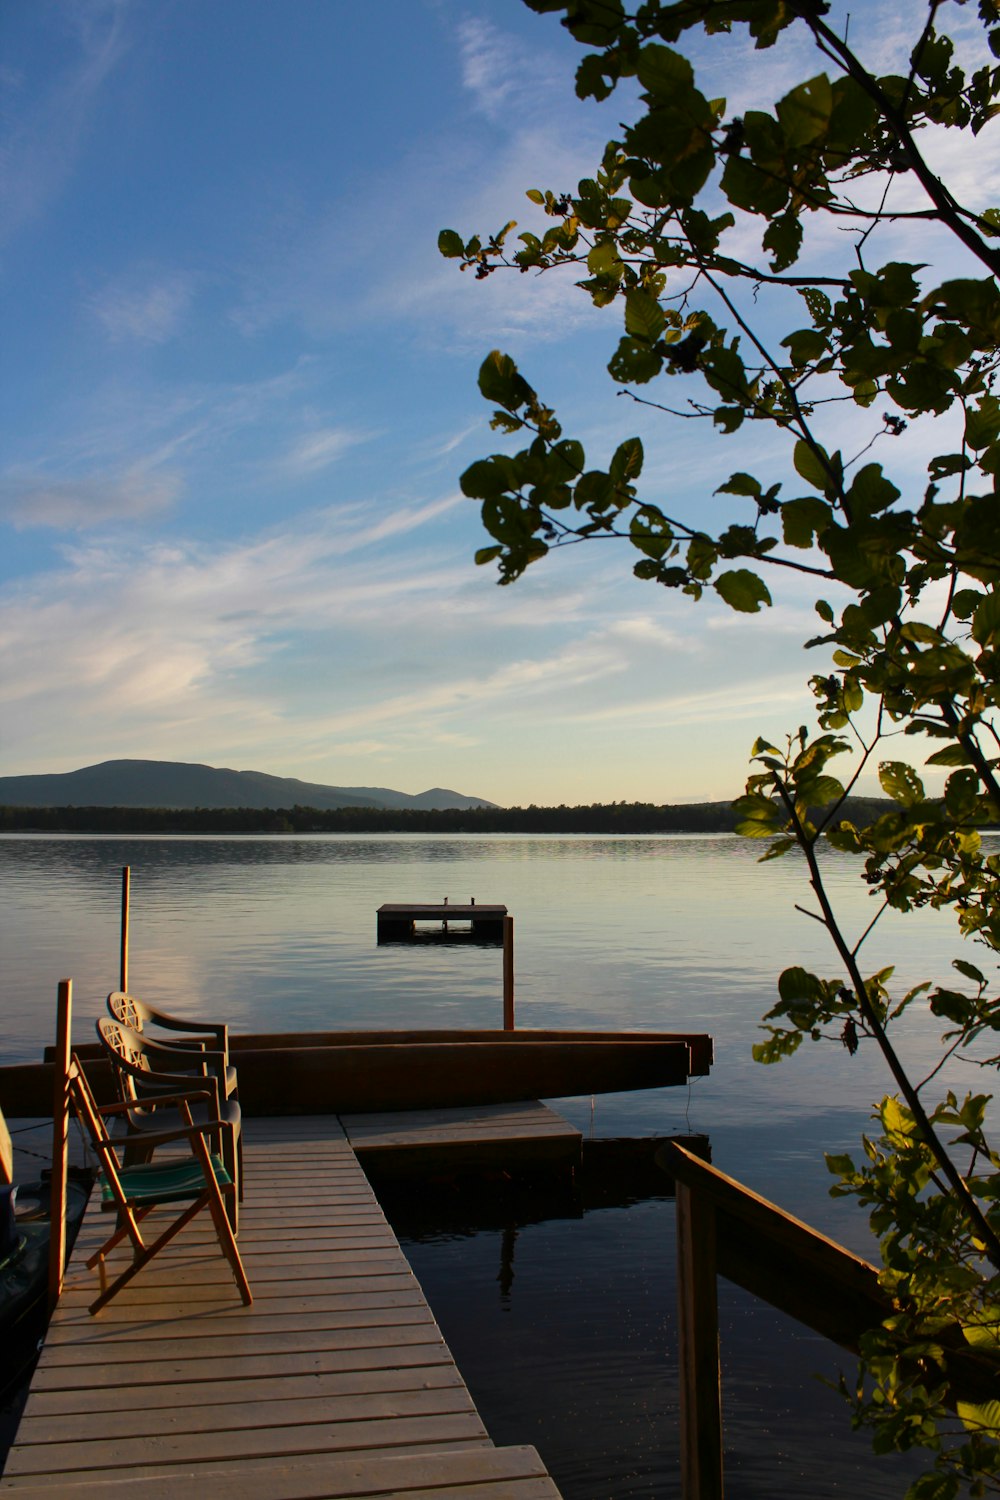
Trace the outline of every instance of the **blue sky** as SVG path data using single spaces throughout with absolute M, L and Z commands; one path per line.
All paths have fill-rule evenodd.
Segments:
M 751 740 L 795 727 L 807 712 L 813 589 L 788 583 L 775 610 L 751 619 L 633 582 L 623 544 L 567 549 L 506 590 L 471 559 L 483 540 L 476 506 L 458 492 L 461 469 L 498 445 L 475 382 L 480 359 L 496 345 L 512 353 L 597 460 L 635 430 L 647 441 L 649 494 L 711 516 L 722 513 L 711 493 L 748 455 L 657 424 L 618 396 L 603 368 L 620 335 L 617 313 L 596 314 L 568 279 L 497 276 L 479 284 L 436 254 L 438 229 L 493 230 L 510 217 L 532 223 L 527 187 L 565 188 L 591 172 L 625 105 L 576 102 L 571 79 L 580 50 L 551 17 L 536 17 L 516 0 L 212 0 L 8 0 L 0 16 L 4 184 L 0 193 L 0 297 L 3 302 L 0 623 L 4 644 L 0 774 L 62 771 L 118 756 L 198 761 L 344 785 L 447 786 L 503 803 L 722 798 L 741 790 Z M 738 43 L 719 64 L 735 96 L 761 83 Z M 880 46 L 891 51 L 897 6 L 879 8 Z M 757 443 L 753 459 L 781 477 L 781 454 Z M 795 49 L 768 65 L 795 78 Z

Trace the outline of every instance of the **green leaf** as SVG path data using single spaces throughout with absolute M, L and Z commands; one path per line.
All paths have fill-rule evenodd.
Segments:
M 771 253 L 771 269 L 776 273 L 782 272 L 795 262 L 801 248 L 803 236 L 802 222 L 797 212 L 790 210 L 773 218 L 763 236 L 762 241 L 763 248 Z M 826 341 L 822 335 L 814 335 L 820 340 L 821 352 L 825 349 Z
M 799 966 L 792 966 L 783 971 L 778 980 L 778 988 L 781 999 L 787 1005 L 805 1000 L 811 1003 L 820 1002 L 825 994 L 825 985 L 817 976 Z
M 833 104 L 833 91 L 829 79 L 824 73 L 801 84 L 777 103 L 776 112 L 788 143 L 793 146 L 805 146 L 823 137 L 828 130 Z
M 883 1128 L 887 1134 L 901 1134 L 906 1136 L 911 1135 L 914 1127 L 912 1117 L 896 1097 L 887 1095 L 881 1102 L 879 1113 Z
M 571 483 L 581 476 L 585 460 L 585 451 L 577 440 L 565 439 L 552 446 L 549 462 L 550 471 L 557 482 Z
M 762 492 L 760 481 L 748 474 L 740 472 L 731 475 L 726 483 L 718 487 L 715 494 L 723 493 L 757 498 Z
M 693 67 L 684 56 L 658 43 L 648 43 L 639 52 L 636 71 L 640 84 L 649 93 L 662 95 L 669 99 L 678 93 L 691 89 L 694 79 Z
M 608 364 L 608 371 L 616 382 L 627 385 L 647 383 L 660 374 L 663 366 L 663 356 L 647 342 L 627 335 L 621 339 L 615 352 Z
M 908 1489 L 903 1500 L 956 1500 L 960 1490 L 960 1483 L 957 1473 L 935 1469 L 920 1476 Z
M 625 328 L 629 335 L 652 342 L 659 338 L 665 327 L 666 319 L 662 308 L 655 298 L 639 288 L 627 292 L 625 310 Z
M 954 744 L 946 747 L 934 753 L 927 757 L 925 764 L 929 765 L 952 766 L 965 766 L 971 763 L 967 752 L 960 744 Z
M 587 256 L 587 266 L 592 275 L 607 275 L 621 270 L 621 263 L 616 244 L 613 240 L 602 240 L 592 247 Z
M 795 445 L 793 456 L 794 466 L 799 475 L 823 493 L 827 494 L 835 487 L 833 478 L 834 468 L 826 451 L 817 445 L 810 444 L 800 439 Z
M 762 604 L 770 605 L 772 601 L 770 593 L 763 581 L 754 573 L 744 568 L 724 573 L 714 580 L 714 587 L 725 602 L 733 609 L 739 612 L 754 613 L 759 612 Z
M 971 1431 L 984 1433 L 994 1439 L 1000 1430 L 1000 1399 L 979 1403 L 973 1403 L 965 1401 L 957 1401 L 956 1406 L 958 1414 L 966 1428 Z
M 442 229 L 438 236 L 438 248 L 441 255 L 447 258 L 462 258 L 465 254 L 465 243 L 457 232 L 451 229 Z
M 827 775 L 820 775 L 804 781 L 799 789 L 800 795 L 808 800 L 811 807 L 824 807 L 843 798 L 846 790 L 837 778 Z
M 616 450 L 609 468 L 609 475 L 615 484 L 627 483 L 637 477 L 641 473 L 644 455 L 641 440 L 636 436 L 622 442 Z
M 798 847 L 798 840 L 793 837 L 775 840 L 760 858 L 759 863 L 767 862 L 785 855 Z
M 952 960 L 952 966 L 965 977 L 980 985 L 985 985 L 986 981 L 985 976 L 977 967 L 966 961 L 961 959 Z
M 613 84 L 607 80 L 605 69 L 606 65 L 603 57 L 597 54 L 589 54 L 581 61 L 576 74 L 576 92 L 578 97 L 582 99 L 593 97 L 599 101 L 608 97 L 612 91 Z
M 971 635 L 982 646 L 994 644 L 1000 636 L 1000 591 L 986 596 L 974 611 Z
M 804 549 L 812 547 L 815 539 L 825 531 L 832 521 L 832 513 L 829 505 L 817 496 L 804 496 L 784 502 L 781 507 L 782 528 L 785 542 L 789 545 Z
M 922 782 L 913 769 L 906 762 L 888 761 L 879 765 L 879 781 L 885 793 L 895 801 L 906 807 L 914 806 L 925 800 L 925 792 Z
M 607 473 L 597 470 L 592 470 L 582 474 L 575 488 L 574 500 L 578 509 L 586 509 L 591 515 L 600 515 L 613 508 L 617 508 L 617 493 L 614 481 Z
M 728 200 L 734 207 L 772 219 L 783 211 L 788 201 L 789 194 L 787 186 L 772 172 L 764 172 L 752 161 L 741 155 L 730 155 L 721 180 L 721 187 Z
M 462 473 L 459 483 L 463 494 L 470 498 L 483 499 L 496 498 L 506 493 L 508 489 L 507 477 L 500 465 L 492 458 L 475 461 Z
M 751 1054 L 754 1061 L 767 1065 L 775 1063 L 795 1052 L 803 1040 L 803 1034 L 799 1032 L 783 1033 L 774 1032 L 766 1042 L 752 1044 Z
M 900 496 L 900 490 L 884 477 L 881 464 L 870 464 L 863 467 L 855 477 L 848 491 L 848 500 L 852 516 L 859 519 L 863 516 L 874 515 L 891 506 Z
M 825 356 L 830 351 L 830 344 L 826 333 L 813 329 L 801 329 L 787 336 L 781 341 L 783 346 L 788 348 L 793 365 L 800 369 Z
M 763 793 L 750 792 L 734 800 L 733 809 L 744 821 L 753 821 L 778 828 L 783 821 L 784 814 L 782 808 Z
M 478 383 L 482 395 L 488 400 L 494 402 L 508 410 L 515 410 L 529 400 L 534 393 L 520 375 L 512 358 L 494 349 L 486 358 L 480 367 Z
M 989 394 L 982 397 L 977 407 L 970 407 L 966 414 L 966 441 L 974 450 L 981 450 L 995 441 L 1000 433 L 1000 403 L 995 396 Z

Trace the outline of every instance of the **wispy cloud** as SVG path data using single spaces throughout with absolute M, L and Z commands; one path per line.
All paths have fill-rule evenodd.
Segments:
M 370 440 L 372 434 L 341 427 L 326 427 L 312 430 L 297 437 L 288 451 L 279 461 L 279 466 L 291 475 L 310 475 L 320 472 L 336 462 L 349 450 L 359 444 Z
M 0 245 L 6 244 L 15 233 L 35 219 L 62 187 L 71 172 L 105 82 L 126 52 L 129 0 L 82 0 L 73 6 L 51 8 L 49 14 L 62 42 L 68 38 L 73 56 L 62 70 L 49 74 L 47 85 L 39 86 L 35 78 L 5 72 L 6 102 L 2 117 L 3 134 L 0 157 Z
M 135 340 L 156 344 L 165 342 L 177 333 L 192 301 L 194 286 L 193 278 L 178 272 L 154 273 L 144 271 L 131 273 L 127 276 L 108 283 L 88 299 L 89 310 L 113 341 Z
M 473 98 L 475 106 L 491 119 L 496 119 L 516 101 L 543 98 L 550 89 L 566 81 L 561 70 L 556 69 L 541 49 L 528 46 L 480 15 L 464 17 L 458 24 L 457 31 L 463 85 Z
M 166 511 L 174 503 L 182 488 L 182 482 L 176 474 L 136 465 L 124 470 L 91 473 L 79 478 L 49 479 L 10 474 L 0 479 L 0 515 L 19 530 L 41 527 L 78 531 L 103 525 L 112 520 L 138 520 Z
M 356 557 L 388 530 L 414 530 L 436 513 L 435 507 L 403 512 L 379 526 L 358 524 L 333 512 L 320 515 L 299 529 L 211 549 L 186 542 L 131 547 L 117 538 L 68 550 L 64 568 L 11 590 L 0 608 L 3 636 L 14 667 L 4 680 L 7 699 L 44 698 L 56 682 L 67 688 L 104 685 L 119 702 L 168 700 L 200 683 L 222 685 L 231 669 L 253 665 L 283 649 L 288 631 L 318 632 L 355 623 L 368 613 L 390 629 L 424 598 L 430 611 L 443 589 L 457 587 L 461 574 L 440 569 L 400 569 L 399 562 L 357 564 Z
M 414 134 L 390 166 L 369 173 L 363 186 L 353 183 L 348 197 L 286 209 L 271 245 L 258 248 L 256 262 L 242 267 L 243 295 L 230 316 L 249 338 L 290 320 L 313 337 L 325 338 L 358 324 L 415 328 L 426 346 L 488 348 L 490 342 L 514 336 L 534 342 L 562 338 L 593 316 L 588 299 L 575 290 L 573 273 L 529 279 L 505 273 L 480 283 L 441 258 L 436 248 L 439 229 L 449 225 L 463 233 L 492 232 L 514 217 L 520 229 L 545 230 L 552 222 L 524 196 L 532 186 L 574 190 L 580 178 L 593 174 L 610 124 L 575 100 L 567 60 L 524 42 L 480 15 L 463 19 L 451 34 L 471 110 L 464 129 L 429 128 Z M 372 259 L 369 243 L 356 226 L 377 223 L 380 244 L 406 247 L 406 252 Z

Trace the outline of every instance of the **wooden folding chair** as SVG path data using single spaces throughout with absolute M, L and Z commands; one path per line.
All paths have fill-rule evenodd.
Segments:
M 127 1104 L 98 1107 L 76 1053 L 70 1061 L 69 1089 L 74 1108 L 99 1160 L 102 1208 L 118 1213 L 118 1228 L 87 1261 L 88 1269 L 99 1268 L 101 1291 L 88 1310 L 94 1315 L 108 1302 L 203 1209 L 209 1209 L 222 1254 L 226 1257 L 245 1306 L 253 1299 L 223 1200 L 235 1192 L 235 1186 L 220 1157 L 210 1151 L 206 1138 L 219 1130 L 218 1120 L 193 1121 L 191 1108 L 212 1096 L 197 1091 L 163 1097 L 160 1102 L 179 1110 L 183 1127 L 145 1136 L 145 1143 L 153 1147 L 186 1142 L 192 1155 L 136 1166 L 121 1166 L 116 1153 L 124 1149 L 128 1138 L 112 1139 L 104 1119 L 124 1113 Z M 144 1240 L 140 1224 L 155 1207 L 184 1203 L 183 1211 L 151 1242 Z M 132 1245 L 132 1263 L 108 1286 L 105 1256 L 127 1237 Z

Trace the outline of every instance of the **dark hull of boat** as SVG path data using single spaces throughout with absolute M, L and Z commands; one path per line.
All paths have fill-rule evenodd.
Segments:
M 231 1056 L 239 1071 L 239 1098 L 248 1115 L 265 1115 L 358 1112 L 470 1105 L 683 1085 L 692 1074 L 706 1074 L 712 1061 L 711 1038 L 698 1034 L 523 1031 L 417 1031 L 260 1034 L 230 1037 Z M 0 1106 L 7 1117 L 49 1114 L 53 1087 L 50 1063 L 17 1065 L 0 1070 Z M 111 1073 L 96 1046 L 79 1048 L 98 1096 L 111 1099 Z

